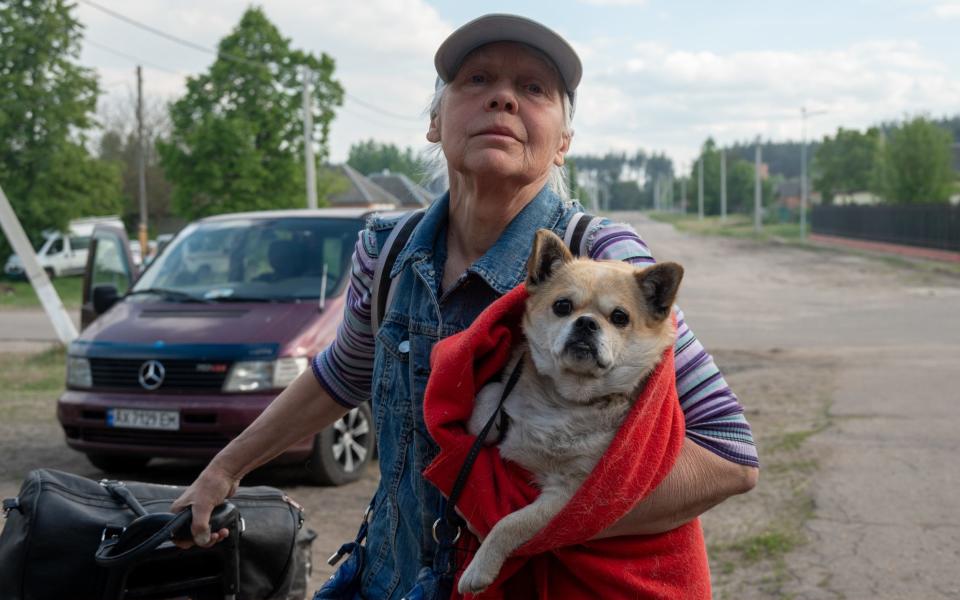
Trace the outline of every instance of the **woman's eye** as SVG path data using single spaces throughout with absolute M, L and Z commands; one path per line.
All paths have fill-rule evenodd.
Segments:
M 629 315 L 624 311 L 620 309 L 615 309 L 611 314 L 610 320 L 614 325 L 619 327 L 623 327 L 629 324 Z
M 479 84 L 483 83 L 487 80 L 486 79 L 485 75 L 479 74 L 473 74 L 475 75 L 471 75 L 470 79 L 471 83 Z
M 531 93 L 538 95 L 542 95 L 544 92 L 543 88 L 541 85 L 533 83 L 527 85 L 527 90 Z
M 565 299 L 560 299 L 555 301 L 553 305 L 553 311 L 556 316 L 561 317 L 569 315 L 572 311 L 572 304 L 569 300 Z

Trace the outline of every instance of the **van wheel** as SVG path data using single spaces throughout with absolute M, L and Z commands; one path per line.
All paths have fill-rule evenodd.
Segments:
M 97 468 L 107 473 L 130 473 L 138 471 L 146 466 L 151 457 L 110 455 L 98 454 L 88 454 L 87 458 Z
M 370 409 L 368 404 L 362 404 L 315 436 L 312 456 L 307 464 L 307 469 L 313 481 L 321 485 L 338 486 L 358 480 L 363 474 L 373 455 L 375 444 L 374 426 Z
M 50 267 L 45 267 L 44 270 L 46 273 L 49 279 L 52 280 L 56 277 L 56 273 L 54 269 Z

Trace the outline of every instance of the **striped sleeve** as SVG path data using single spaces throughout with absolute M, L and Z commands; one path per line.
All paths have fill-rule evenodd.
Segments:
M 750 466 L 759 466 L 758 457 L 750 426 L 745 417 L 742 407 L 711 356 L 704 348 L 687 324 L 683 312 L 676 306 L 677 326 L 677 338 L 675 348 L 676 383 L 679 398 L 685 417 L 687 437 L 699 445 L 732 462 Z M 588 257 L 597 260 L 622 260 L 640 267 L 655 263 L 648 247 L 632 227 L 605 220 L 587 234 Z
M 352 258 L 352 264 L 343 317 L 333 343 L 314 357 L 312 364 L 314 374 L 320 383 L 335 401 L 347 407 L 352 408 L 370 399 L 375 350 L 375 342 L 371 325 L 371 307 L 372 283 L 378 255 L 374 231 L 368 227 L 360 232 Z

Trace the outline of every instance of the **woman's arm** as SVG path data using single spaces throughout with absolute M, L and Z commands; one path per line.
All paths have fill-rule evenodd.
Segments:
M 749 491 L 757 484 L 759 468 L 730 462 L 686 438 L 675 466 L 655 490 L 621 519 L 597 535 L 594 539 L 626 535 L 643 535 L 660 533 L 671 530 L 690 521 L 731 496 Z
M 295 443 L 314 434 L 334 422 L 349 410 L 330 396 L 311 371 L 307 370 L 286 388 L 251 425 L 217 454 L 193 483 L 171 506 L 171 512 L 177 512 L 191 506 L 193 512 L 192 535 L 195 543 L 202 546 L 211 545 L 226 537 L 226 530 L 210 532 L 209 519 L 213 508 L 235 493 L 243 476 L 281 453 Z M 180 542 L 182 548 L 192 544 Z
M 748 491 L 755 486 L 759 474 L 757 454 L 749 424 L 744 417 L 742 407 L 710 355 L 703 347 L 690 329 L 682 312 L 677 308 L 678 332 L 675 346 L 676 382 L 679 401 L 684 413 L 686 428 L 686 439 L 674 468 L 657 488 L 620 521 L 599 534 L 597 538 L 633 534 L 652 534 L 670 530 L 691 520 L 730 496 Z M 642 267 L 655 263 L 647 246 L 630 226 L 606 221 L 589 234 L 591 258 L 621 260 Z

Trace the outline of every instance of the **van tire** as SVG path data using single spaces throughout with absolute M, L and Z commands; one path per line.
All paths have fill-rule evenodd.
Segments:
M 107 473 L 132 473 L 140 470 L 144 468 L 150 460 L 150 457 L 122 455 L 92 454 L 88 454 L 87 459 L 97 468 Z
M 49 279 L 52 280 L 56 278 L 56 274 L 55 270 L 51 267 L 45 267 L 44 270 L 46 273 Z
M 315 436 L 312 454 L 306 465 L 312 482 L 320 485 L 331 486 L 338 486 L 355 481 L 361 478 L 374 455 L 376 440 L 372 415 L 368 404 L 364 403 Z

